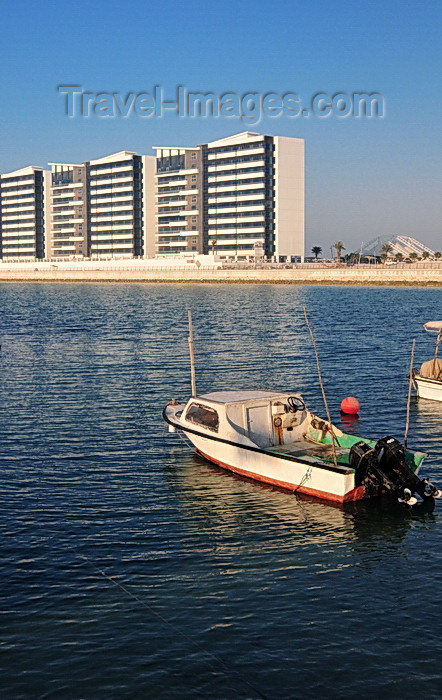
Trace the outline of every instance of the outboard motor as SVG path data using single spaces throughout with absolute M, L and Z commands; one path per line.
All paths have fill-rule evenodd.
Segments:
M 386 436 L 378 441 L 373 449 L 362 441 L 355 444 L 350 451 L 350 464 L 355 470 L 355 486 L 364 485 L 367 498 L 383 492 L 390 492 L 398 497 L 399 501 L 412 505 L 416 503 L 415 492 L 422 497 L 438 497 L 442 494 L 426 479 L 420 479 L 412 470 L 406 460 L 404 446 L 392 436 Z
M 382 480 L 380 478 L 377 457 L 375 450 L 368 445 L 364 441 L 360 441 L 352 446 L 349 456 L 349 460 L 351 467 L 355 469 L 355 486 L 365 486 L 365 496 L 368 498 L 376 496 L 380 494 L 382 486 L 381 485 Z

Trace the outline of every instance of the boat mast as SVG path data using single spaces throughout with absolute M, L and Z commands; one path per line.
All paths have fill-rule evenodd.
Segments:
M 315 354 L 319 381 L 321 389 L 326 412 L 330 428 L 332 447 L 333 459 L 335 467 L 337 466 L 337 454 L 336 447 L 337 439 L 333 427 L 330 414 L 327 400 L 323 384 L 320 365 L 318 352 L 314 335 L 308 317 L 306 308 L 304 306 L 304 314 L 307 326 L 309 330 L 313 345 Z
M 191 373 L 192 398 L 196 397 L 196 384 L 195 373 L 194 350 L 193 336 L 192 319 L 192 313 L 190 309 L 188 311 L 188 315 L 189 335 L 188 340 L 190 357 Z
M 408 434 L 409 428 L 410 410 L 411 394 L 411 390 L 413 382 L 413 370 L 415 347 L 416 341 L 417 340 L 413 339 L 411 355 L 410 369 L 409 374 L 409 383 L 407 403 L 406 419 L 406 423 L 404 439 L 404 447 L 407 448 Z

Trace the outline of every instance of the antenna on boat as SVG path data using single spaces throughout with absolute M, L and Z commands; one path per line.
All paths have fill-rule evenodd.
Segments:
M 315 353 L 319 380 L 324 402 L 328 420 L 330 426 L 330 430 L 332 441 L 332 446 L 334 465 L 337 466 L 336 439 L 332 423 L 322 379 L 319 358 L 315 338 L 307 314 L 306 307 L 304 307 L 304 313 L 306 321 L 311 337 Z
M 407 447 L 408 433 L 409 428 L 410 408 L 411 396 L 411 392 L 413 381 L 413 372 L 414 356 L 416 340 L 413 339 L 411 355 L 410 369 L 409 374 L 409 383 L 407 403 L 406 420 L 406 424 L 404 438 L 404 447 Z
M 196 397 L 196 384 L 195 373 L 194 350 L 193 336 L 192 317 L 192 313 L 190 309 L 188 311 L 188 317 L 189 335 L 188 340 L 190 357 L 191 371 L 191 376 L 192 398 Z

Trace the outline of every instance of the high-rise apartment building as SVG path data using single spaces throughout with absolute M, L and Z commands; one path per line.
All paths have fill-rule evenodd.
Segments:
M 0 253 L 3 260 L 7 261 L 44 259 L 45 255 L 44 216 L 44 172 L 42 168 L 29 166 L 9 173 L 0 175 Z
M 50 187 L 45 196 L 49 201 L 49 209 L 46 219 L 46 255 L 51 259 L 80 259 L 88 256 L 87 193 L 87 164 L 71 164 L 51 163 L 51 172 Z
M 304 256 L 304 140 L 295 138 L 265 136 L 252 132 L 245 132 L 193 148 L 157 148 L 156 198 L 157 214 L 157 254 L 197 251 L 207 253 L 215 250 L 220 256 L 236 259 L 244 259 L 260 255 L 278 260 L 285 260 Z
M 154 252 L 154 214 L 153 185 L 155 158 L 151 156 L 141 156 L 129 151 L 123 151 L 102 158 L 90 161 L 88 165 L 88 200 L 89 222 L 90 257 L 94 259 L 125 258 L 138 258 Z
M 173 148 L 155 147 L 157 155 L 156 162 L 155 192 L 156 202 L 156 253 L 161 255 L 188 252 L 201 253 L 203 248 L 203 227 L 202 188 L 203 184 L 202 151 L 201 147 L 191 148 Z
M 215 252 L 221 257 L 238 260 L 260 257 L 282 261 L 304 257 L 304 140 L 295 138 L 268 136 L 249 131 L 194 147 L 156 147 L 156 156 L 139 155 L 128 150 L 79 164 L 51 163 L 51 172 L 31 166 L 0 176 L 0 256 L 5 260 L 146 258 L 156 256 Z

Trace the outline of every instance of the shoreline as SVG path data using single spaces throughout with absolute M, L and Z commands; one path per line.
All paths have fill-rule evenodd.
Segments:
M 159 284 L 163 285 L 196 284 L 249 285 L 253 284 L 303 286 L 322 286 L 387 287 L 422 288 L 437 288 L 442 287 L 442 281 L 427 281 L 417 282 L 378 280 L 322 280 L 279 280 L 255 279 L 251 280 L 223 279 L 149 279 L 143 278 L 111 279 L 107 278 L 79 279 L 61 278 L 57 279 L 20 277 L 4 279 L 0 277 L 0 284 L 28 283 L 43 284 L 53 283 L 60 284 L 141 284 L 152 285 Z
M 22 262 L 10 263 L 0 262 L 0 282 L 16 282 L 103 283 L 108 282 L 146 284 L 266 284 L 380 286 L 411 287 L 442 287 L 442 263 L 429 263 L 425 262 L 396 265 L 356 265 L 352 266 L 342 265 L 301 264 L 281 267 L 272 266 L 258 267 L 253 266 L 223 267 L 216 260 L 204 265 L 194 262 L 165 265 L 163 260 L 109 260 L 92 261 L 48 262 Z
M 40 262 L 20 263 L 0 263 L 0 282 L 13 282 L 104 283 L 171 284 L 264 284 L 376 286 L 431 287 L 442 287 L 442 264 L 416 263 L 398 266 L 341 266 L 325 267 L 308 264 L 287 268 L 222 268 L 218 265 L 202 266 L 172 266 L 156 265 L 149 261 L 112 261 L 65 262 L 61 263 Z

